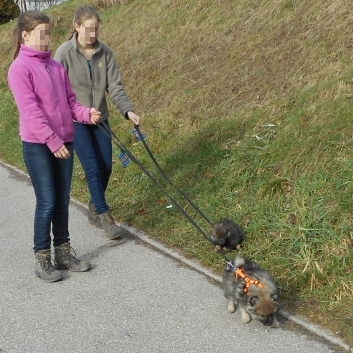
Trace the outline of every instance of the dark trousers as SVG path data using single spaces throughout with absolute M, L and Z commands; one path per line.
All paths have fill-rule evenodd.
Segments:
M 73 143 L 67 143 L 65 144 L 71 155 L 70 159 L 60 159 L 55 157 L 48 147 L 44 144 L 23 142 L 23 153 L 24 161 L 30 177 L 34 189 L 36 200 L 36 205 L 34 221 L 34 252 L 45 249 L 50 249 L 51 245 L 51 229 L 53 234 L 53 242 L 54 246 L 58 246 L 69 241 L 68 218 L 70 194 L 73 166 Z
M 90 200 L 94 205 L 98 214 L 104 213 L 109 211 L 109 207 L 106 202 L 105 193 L 112 170 L 112 143 L 110 137 L 106 136 L 98 126 L 94 125 L 88 125 L 75 122 L 74 149 L 80 161 L 84 171 L 91 199 Z

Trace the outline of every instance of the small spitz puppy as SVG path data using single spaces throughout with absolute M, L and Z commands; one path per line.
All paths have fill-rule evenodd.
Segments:
M 220 251 L 225 252 L 229 250 L 239 249 L 244 238 L 243 232 L 240 226 L 234 222 L 228 219 L 223 219 L 220 223 L 213 225 L 213 226 L 209 234 L 209 238 L 214 245 L 216 251 Z
M 239 308 L 243 323 L 248 323 L 253 319 L 257 319 L 265 325 L 277 328 L 279 325 L 274 314 L 279 310 L 279 305 L 276 285 L 273 277 L 266 271 L 261 269 L 255 262 L 238 257 L 232 261 L 234 268 L 227 265 L 223 274 L 223 284 L 224 294 L 227 299 L 228 312 L 233 313 Z

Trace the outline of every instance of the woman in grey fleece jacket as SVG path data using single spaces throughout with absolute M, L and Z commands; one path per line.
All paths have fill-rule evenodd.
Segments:
M 62 64 L 66 70 L 74 93 L 78 102 L 85 106 L 94 106 L 101 114 L 101 119 L 108 123 L 109 112 L 107 107 L 106 92 L 124 117 L 131 120 L 137 126 L 140 122 L 140 117 L 135 114 L 121 81 L 121 77 L 111 49 L 97 39 L 101 20 L 98 14 L 92 6 L 85 5 L 78 8 L 75 12 L 71 38 L 57 49 L 54 59 Z M 105 135 L 98 126 L 75 123 L 74 150 L 78 156 L 84 170 L 88 187 L 90 193 L 89 212 L 88 218 L 89 222 L 99 228 L 104 228 L 106 236 L 110 239 L 116 239 L 125 235 L 125 231 L 116 225 L 105 197 L 105 193 L 112 170 L 112 144 L 110 138 Z

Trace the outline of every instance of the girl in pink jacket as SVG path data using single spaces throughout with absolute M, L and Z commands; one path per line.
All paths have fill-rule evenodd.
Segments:
M 90 267 L 90 263 L 78 259 L 70 245 L 68 226 L 68 214 L 73 164 L 73 138 L 74 132 L 73 119 L 88 124 L 95 124 L 99 121 L 100 113 L 93 108 L 87 108 L 78 103 L 69 83 L 65 69 L 58 63 L 51 58 L 51 53 L 48 49 L 51 27 L 50 19 L 43 13 L 36 11 L 28 11 L 20 14 L 17 25 L 14 30 L 15 46 L 14 60 L 8 71 L 8 83 L 19 111 L 20 121 L 20 136 L 22 141 L 24 161 L 33 185 L 36 198 L 36 206 L 34 220 L 34 234 L 35 274 L 47 282 L 55 282 L 63 278 L 60 270 L 67 269 L 74 271 L 87 271 Z M 55 268 L 51 259 L 51 232 L 52 230 L 55 259 Z

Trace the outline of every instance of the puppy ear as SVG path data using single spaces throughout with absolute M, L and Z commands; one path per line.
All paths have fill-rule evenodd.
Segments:
M 252 296 L 251 298 L 250 296 L 249 303 L 251 306 L 254 306 L 258 303 L 259 299 L 257 296 Z

